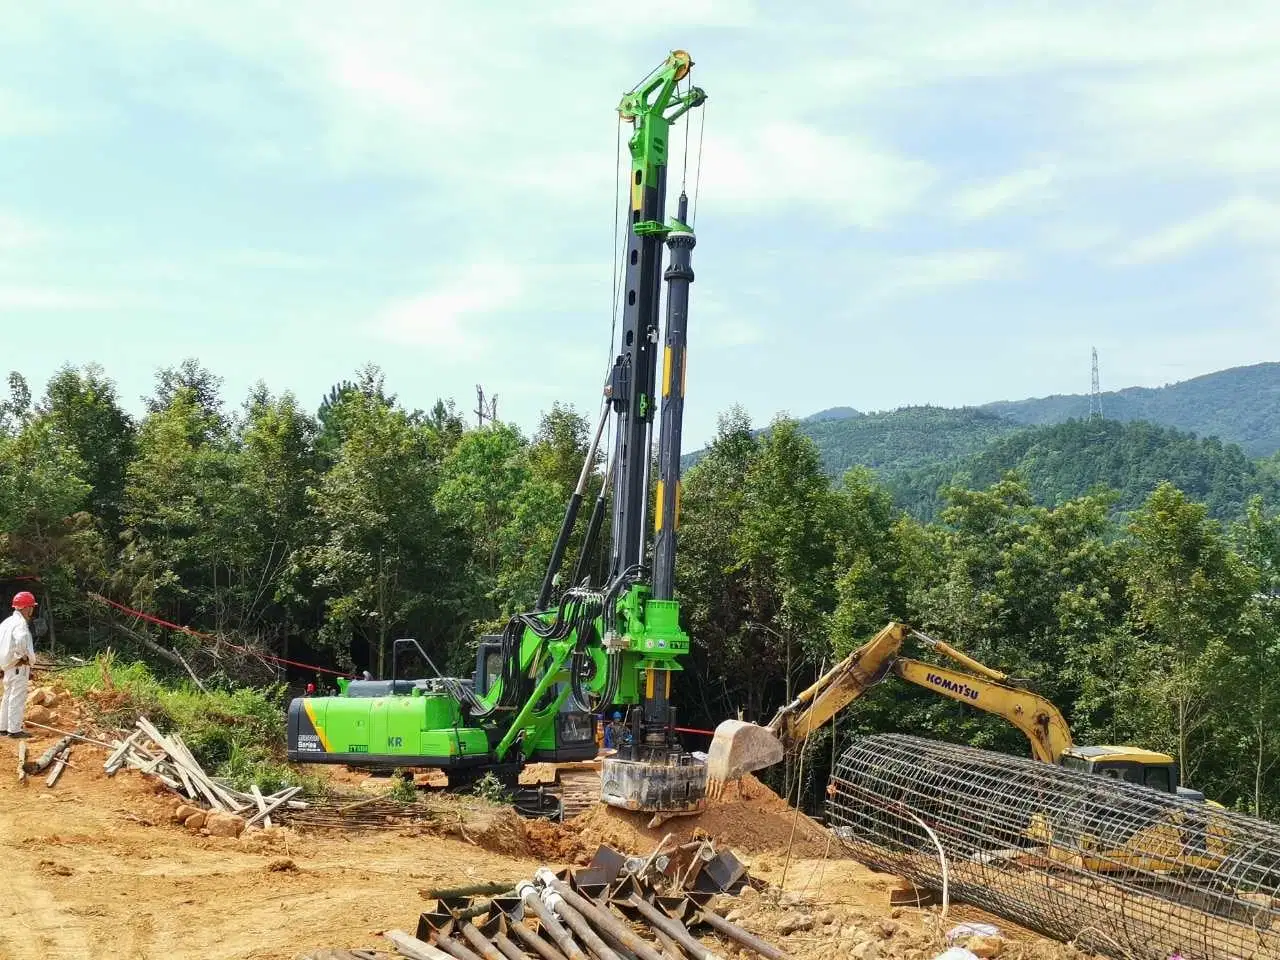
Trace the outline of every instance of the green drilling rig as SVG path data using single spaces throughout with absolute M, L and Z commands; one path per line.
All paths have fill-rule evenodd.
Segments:
M 605 382 L 603 410 L 577 485 L 569 501 L 534 609 L 511 618 L 501 633 L 480 638 L 473 677 L 444 677 L 412 638 L 393 644 L 391 680 L 340 681 L 340 695 L 300 697 L 291 703 L 288 715 L 289 760 L 387 768 L 433 767 L 445 770 L 454 785 L 490 772 L 511 783 L 525 763 L 585 760 L 596 757 L 595 715 L 604 708 L 625 704 L 627 736 L 602 767 L 601 800 L 609 805 L 664 816 L 698 811 L 705 804 L 706 766 L 681 746 L 671 699 L 672 679 L 690 646 L 674 596 L 688 302 L 695 238 L 683 188 L 674 219 L 665 214 L 671 124 L 705 102 L 706 94 L 689 80 L 693 60 L 679 49 L 622 98 L 617 113 L 630 126 L 630 197 L 617 352 Z M 605 429 L 612 419 L 614 442 L 568 586 L 552 601 Z M 653 558 L 646 557 L 650 470 L 655 413 L 660 417 Z M 415 648 L 436 676 L 401 680 L 398 667 L 404 648 Z M 611 510 L 611 541 L 607 565 L 592 563 L 606 510 Z M 665 323 L 659 324 L 663 282 L 667 287 Z M 589 571 L 598 566 L 606 571 L 595 584 Z

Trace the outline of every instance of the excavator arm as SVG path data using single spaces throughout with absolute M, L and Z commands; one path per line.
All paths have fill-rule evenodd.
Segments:
M 708 797 L 717 798 L 728 783 L 752 771 L 776 764 L 802 744 L 807 736 L 892 672 L 908 682 L 1005 719 L 1027 735 L 1036 759 L 1054 763 L 1073 742 L 1066 720 L 1051 702 L 1029 691 L 1010 686 L 1008 675 L 987 667 L 957 649 L 898 622 L 891 622 L 871 639 L 834 666 L 778 712 L 766 727 L 732 719 L 718 725 L 708 755 Z M 965 672 L 898 656 L 905 642 L 912 638 L 967 668 Z
M 1058 709 L 1050 701 L 1031 692 L 921 661 L 903 658 L 893 663 L 893 671 L 902 679 L 933 692 L 1003 718 L 1023 732 L 1028 737 L 1034 757 L 1042 762 L 1056 763 L 1073 742 L 1068 725 Z

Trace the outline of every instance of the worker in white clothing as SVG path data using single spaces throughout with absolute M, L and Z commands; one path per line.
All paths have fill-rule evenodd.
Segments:
M 15 738 L 30 737 L 23 728 L 31 661 L 34 655 L 34 646 L 29 624 L 35 613 L 36 603 L 34 595 L 28 591 L 19 591 L 12 599 L 13 614 L 0 623 L 0 666 L 3 670 L 3 694 L 0 698 L 0 735 Z

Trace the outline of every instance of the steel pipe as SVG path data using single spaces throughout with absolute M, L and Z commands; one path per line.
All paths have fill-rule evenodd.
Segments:
M 568 960 L 587 960 L 586 954 L 554 912 L 543 903 L 537 887 L 532 882 L 526 881 L 517 886 L 517 894 L 528 908 L 538 917 L 544 927 L 552 937 Z
M 692 936 L 682 923 L 661 913 L 658 909 L 638 895 L 633 893 L 626 902 L 637 910 L 650 924 L 656 932 L 665 933 L 668 938 L 677 942 L 695 960 L 724 960 Z
M 599 960 L 624 960 L 603 939 L 582 914 L 567 902 L 558 892 L 548 889 L 543 892 L 545 905 L 563 919 L 566 923 Z
M 635 953 L 640 960 L 664 960 L 663 955 L 650 944 L 638 936 L 623 923 L 596 904 L 572 890 L 568 884 L 558 878 L 548 869 L 544 867 L 535 872 L 535 878 L 564 899 L 571 906 L 606 930 L 628 949 Z
M 434 938 L 433 945 L 447 953 L 456 960 L 483 960 L 475 953 L 471 949 L 444 933 L 436 931 Z
M 741 927 L 728 921 L 705 907 L 698 910 L 698 919 L 718 932 L 742 946 L 769 960 L 790 960 L 789 955 Z
M 509 924 L 509 928 L 520 941 L 543 960 L 567 960 L 564 954 L 548 943 L 535 932 L 520 920 L 512 920 Z
M 486 960 L 507 960 L 504 955 L 492 941 L 487 938 L 469 921 L 464 921 L 459 928 L 463 936 L 479 955 Z

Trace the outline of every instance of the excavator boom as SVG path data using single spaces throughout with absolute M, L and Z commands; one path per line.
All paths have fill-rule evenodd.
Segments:
M 716 729 L 707 758 L 707 793 L 711 799 L 719 798 L 727 784 L 749 773 L 782 762 L 787 751 L 803 740 L 808 732 L 819 727 L 880 680 L 891 666 L 904 641 L 911 633 L 910 628 L 898 623 L 890 623 L 873 638 L 838 663 L 788 704 L 783 706 L 767 726 L 736 720 L 723 721 Z
M 953 647 L 902 624 L 891 622 L 867 643 L 852 652 L 788 704 L 781 708 L 767 727 L 732 719 L 718 725 L 708 755 L 708 797 L 719 797 L 727 784 L 751 772 L 781 762 L 789 751 L 796 749 L 804 739 L 891 672 L 908 682 L 1005 719 L 1027 735 L 1036 759 L 1055 764 L 1073 742 L 1066 720 L 1051 702 L 1029 691 L 1009 686 L 1007 674 L 987 667 Z M 903 644 L 912 637 L 967 668 L 968 673 L 898 656 Z

